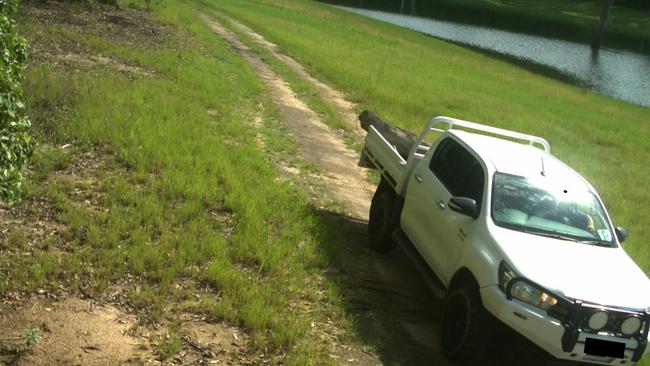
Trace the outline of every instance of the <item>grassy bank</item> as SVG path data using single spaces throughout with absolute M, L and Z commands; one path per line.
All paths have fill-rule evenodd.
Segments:
M 584 174 L 598 189 L 609 208 L 615 223 L 629 228 L 632 234 L 625 248 L 646 272 L 650 274 L 650 252 L 645 244 L 650 238 L 645 220 L 650 202 L 650 196 L 644 186 L 650 175 L 644 167 L 650 151 L 650 110 L 620 102 L 542 77 L 474 52 L 389 25 L 339 11 L 318 3 L 286 0 L 266 1 L 236 1 L 226 0 L 212 3 L 214 7 L 241 20 L 276 43 L 282 48 L 306 64 L 316 74 L 345 91 L 364 108 L 372 109 L 401 126 L 417 132 L 432 115 L 447 115 L 544 136 L 550 141 L 555 154 Z
M 329 341 L 311 331 L 327 321 L 345 329 L 346 321 L 336 295 L 322 275 L 328 260 L 320 251 L 327 244 L 317 235 L 322 228 L 304 191 L 280 177 L 267 154 L 291 153 L 292 143 L 277 126 L 277 115 L 261 84 L 251 69 L 227 44 L 212 33 L 183 2 L 171 2 L 151 13 L 135 10 L 112 13 L 110 8 L 77 4 L 26 5 L 19 27 L 32 44 L 32 56 L 24 86 L 40 147 L 31 164 L 29 194 L 24 206 L 37 202 L 52 206 L 59 233 L 33 247 L 25 241 L 29 234 L 15 229 L 8 246 L 0 246 L 0 297 L 12 293 L 31 293 L 53 288 L 83 289 L 84 295 L 101 297 L 107 288 L 120 288 L 143 317 L 154 321 L 179 308 L 239 326 L 252 335 L 253 352 L 288 364 L 329 363 Z M 262 120 L 261 131 L 253 127 L 254 118 Z M 260 145 L 257 133 L 263 133 L 266 145 Z M 117 27 L 104 19 L 117 20 Z

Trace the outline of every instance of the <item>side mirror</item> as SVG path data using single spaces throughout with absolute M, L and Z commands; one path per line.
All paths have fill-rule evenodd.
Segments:
M 629 235 L 628 231 L 625 228 L 621 227 L 616 227 L 615 229 L 615 233 L 620 243 L 622 243 Z
M 475 200 L 470 198 L 464 197 L 452 197 L 448 203 L 448 207 L 452 210 L 459 213 L 470 217 L 474 219 L 477 219 L 479 215 L 479 211 Z

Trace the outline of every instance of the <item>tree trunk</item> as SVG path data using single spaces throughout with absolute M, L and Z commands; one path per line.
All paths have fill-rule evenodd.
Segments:
M 369 130 L 369 126 L 371 125 L 381 133 L 390 143 L 394 145 L 399 154 L 406 159 L 413 145 L 417 139 L 417 135 L 392 125 L 390 122 L 384 120 L 369 110 L 364 110 L 359 116 L 360 124 L 363 129 L 367 131 Z
M 600 22 L 599 27 L 590 47 L 595 50 L 599 49 L 600 45 L 606 26 L 607 19 L 609 15 L 613 1 L 614 0 L 603 0 L 603 4 L 600 16 Z

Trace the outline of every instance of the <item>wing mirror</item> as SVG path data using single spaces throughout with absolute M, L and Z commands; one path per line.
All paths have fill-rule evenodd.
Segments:
M 477 219 L 479 215 L 479 211 L 475 200 L 470 198 L 464 197 L 452 197 L 448 203 L 448 207 L 452 210 L 459 213 L 470 217 L 474 219 Z
M 622 243 L 629 235 L 628 231 L 625 228 L 621 227 L 616 227 L 615 229 L 615 233 L 620 243 Z

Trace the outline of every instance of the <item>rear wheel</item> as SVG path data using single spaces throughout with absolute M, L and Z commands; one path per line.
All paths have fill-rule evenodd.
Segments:
M 399 214 L 395 212 L 395 202 L 396 196 L 394 192 L 390 187 L 386 188 L 384 184 L 380 184 L 372 200 L 371 204 L 368 227 L 369 246 L 374 250 L 381 253 L 385 253 L 390 251 L 396 246 L 391 236 L 393 231 L 398 227 L 399 221 Z
M 447 358 L 463 361 L 480 360 L 485 354 L 488 341 L 484 336 L 485 332 L 484 326 L 486 322 L 486 314 L 481 302 L 479 293 L 477 289 L 471 286 L 463 286 L 451 292 L 446 301 L 443 314 L 443 318 L 441 344 L 443 353 Z

